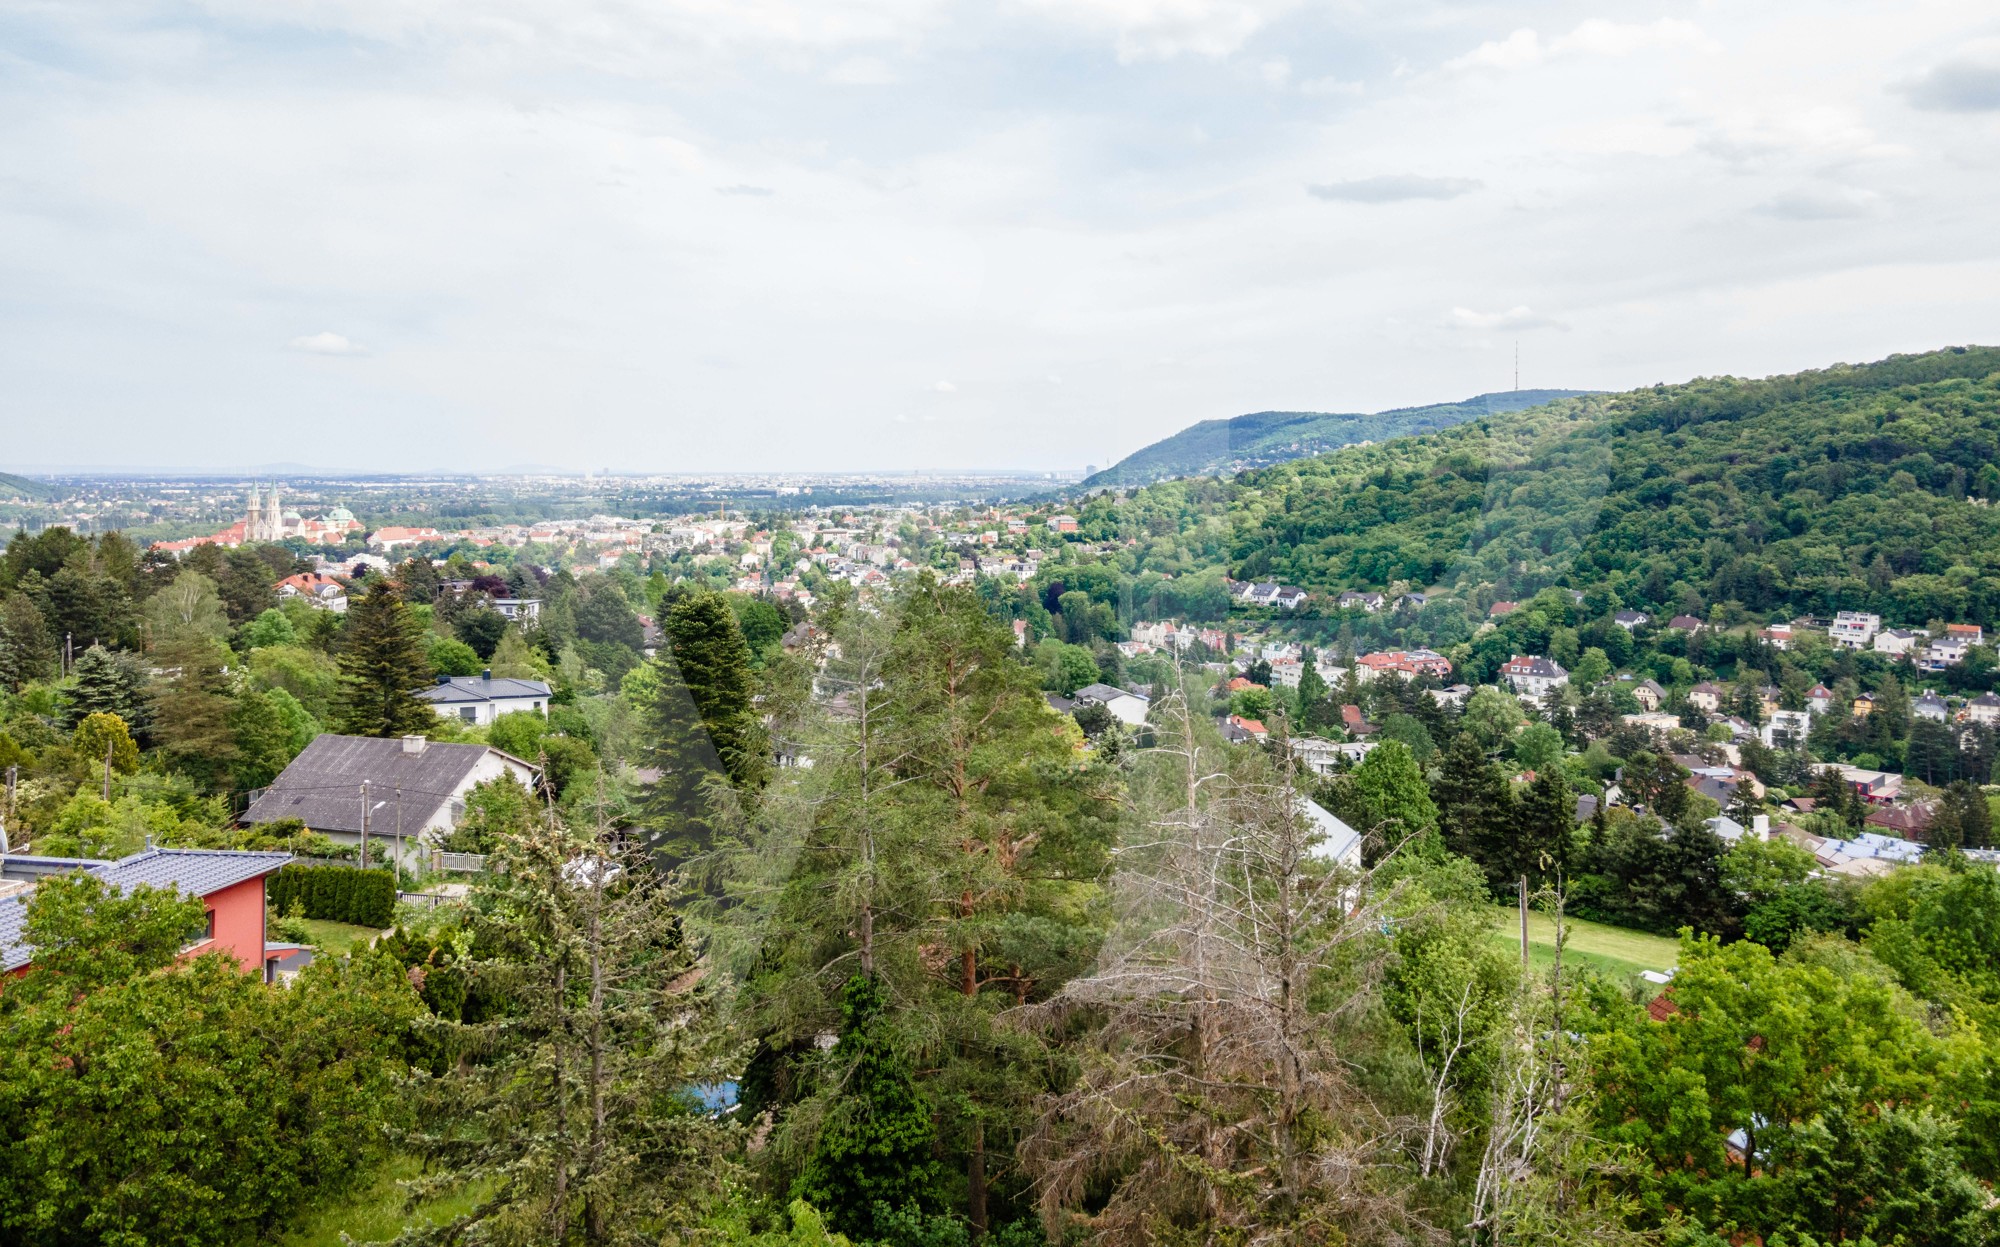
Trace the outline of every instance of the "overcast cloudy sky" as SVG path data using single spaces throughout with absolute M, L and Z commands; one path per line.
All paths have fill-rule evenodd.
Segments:
M 2000 9 L 1989 0 L 1625 4 L 1368 0 L 227 0 L 0 3 L 0 464 L 312 465 L 385 469 L 542 463 L 627 470 L 1100 465 L 1198 419 L 1264 409 L 1373 410 L 1509 388 L 1517 339 L 1523 386 L 1618 388 L 1724 372 L 1753 376 L 2000 336 Z

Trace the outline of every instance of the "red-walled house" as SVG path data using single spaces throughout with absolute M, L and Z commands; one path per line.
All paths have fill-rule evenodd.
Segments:
M 207 930 L 183 952 L 190 957 L 218 950 L 231 956 L 246 973 L 260 973 L 268 982 L 277 979 L 281 964 L 299 954 L 299 946 L 266 942 L 266 878 L 293 859 L 288 853 L 158 848 L 151 847 L 116 861 L 9 854 L 0 858 L 0 971 L 21 974 L 33 961 L 33 950 L 22 937 L 28 901 L 43 878 L 79 871 L 94 875 L 119 892 L 146 885 L 201 898 L 208 912 Z

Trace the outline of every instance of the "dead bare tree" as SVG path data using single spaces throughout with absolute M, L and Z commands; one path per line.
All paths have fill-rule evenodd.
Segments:
M 1163 742 L 1140 759 L 1134 777 L 1136 823 L 1120 849 L 1112 891 L 1118 919 L 1098 969 L 1028 1016 L 1052 1025 L 1072 1017 L 1096 1022 L 1075 1088 L 1049 1102 L 1021 1151 L 1052 1238 L 1081 1223 L 1095 1243 L 1136 1246 L 1172 1232 L 1258 1244 L 1323 1240 L 1336 1231 L 1351 1239 L 1396 1242 L 1437 1238 L 1408 1208 L 1401 1146 L 1407 1127 L 1374 1102 L 1355 1077 L 1374 984 L 1388 947 L 1381 927 L 1394 888 L 1379 895 L 1359 868 L 1328 861 L 1285 765 L 1204 742 L 1184 688 L 1165 698 L 1155 717 Z M 1109 1199 L 1094 1216 L 1080 1211 L 1086 1193 L 1109 1190 Z

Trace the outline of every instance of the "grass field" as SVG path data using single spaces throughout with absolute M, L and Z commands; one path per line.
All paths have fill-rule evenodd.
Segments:
M 417 1161 L 405 1158 L 394 1161 L 376 1173 L 370 1181 L 346 1199 L 314 1210 L 291 1232 L 277 1240 L 280 1247 L 341 1247 L 343 1232 L 357 1243 L 385 1242 L 396 1237 L 406 1225 L 421 1222 L 435 1223 L 470 1210 L 477 1196 L 469 1193 L 423 1205 L 412 1211 L 406 1211 L 398 1181 L 416 1176 L 418 1169 Z
M 1564 953 L 1566 964 L 1585 964 L 1619 981 L 1642 970 L 1668 971 L 1676 966 L 1679 948 L 1675 939 L 1576 919 L 1567 919 L 1568 937 Z M 1537 969 L 1550 965 L 1554 957 L 1554 923 L 1548 915 L 1532 911 L 1529 916 L 1529 952 L 1531 964 Z M 1517 952 L 1519 944 L 1518 910 L 1503 907 L 1494 912 L 1494 940 Z
M 380 934 L 378 929 L 325 920 L 303 919 L 311 934 L 309 942 L 318 950 L 331 956 L 343 955 L 359 947 L 364 947 Z

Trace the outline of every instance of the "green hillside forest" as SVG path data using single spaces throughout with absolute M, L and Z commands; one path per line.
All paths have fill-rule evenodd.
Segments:
M 1303 459 L 1221 480 L 1175 481 L 1093 499 L 1080 513 L 1084 535 L 1121 535 L 1137 542 L 1127 565 L 1139 602 L 1162 594 L 1176 606 L 1200 597 L 1189 576 L 1219 566 L 1238 579 L 1281 581 L 1324 592 L 1402 587 L 1455 589 L 1478 607 L 1556 586 L 1612 592 L 1623 606 L 1659 613 L 1702 612 L 1719 603 L 1770 616 L 1866 609 L 1914 626 L 1938 619 L 1993 624 L 2000 619 L 2000 494 L 2000 349 L 1971 346 L 1761 380 L 1714 378 L 1611 395 L 1580 396 L 1413 437 Z
M 1319 454 L 1364 441 L 1379 441 L 1449 427 L 1470 420 L 1498 415 L 1583 393 L 1574 390 L 1532 389 L 1483 394 L 1464 401 L 1390 410 L 1372 414 L 1269 411 L 1201 422 L 1142 449 L 1084 481 L 1085 487 L 1143 484 L 1171 477 L 1231 472 Z

